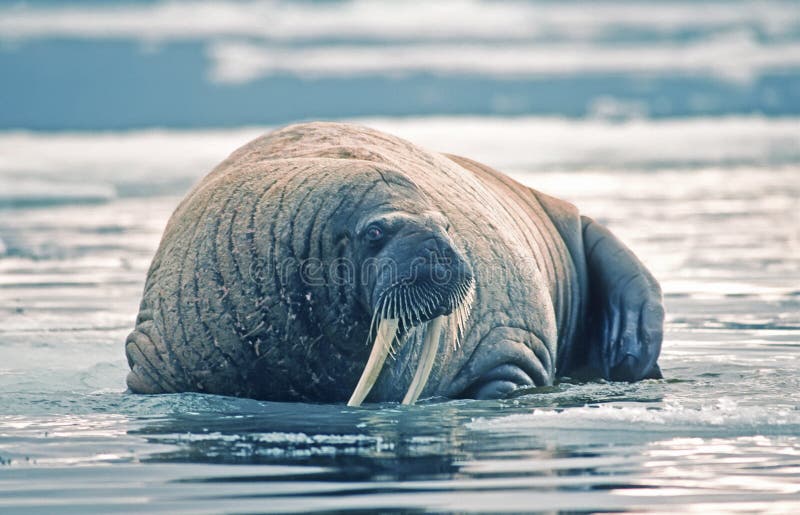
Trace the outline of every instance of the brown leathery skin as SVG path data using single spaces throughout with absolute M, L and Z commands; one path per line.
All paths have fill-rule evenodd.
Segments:
M 460 396 L 479 377 L 469 364 L 504 341 L 504 351 L 532 362 L 530 373 L 537 384 L 551 384 L 582 333 L 588 288 L 582 251 L 580 216 L 572 205 L 534 191 L 485 166 L 468 159 L 429 152 L 399 138 L 357 125 L 318 122 L 290 126 L 258 138 L 236 151 L 193 188 L 171 217 L 149 271 L 136 327 L 125 344 L 131 371 L 127 379 L 131 391 L 149 393 L 192 391 L 266 399 L 341 402 L 352 392 L 369 353 L 368 333 L 370 318 L 355 288 L 326 282 L 306 285 L 295 272 L 282 270 L 284 263 L 315 259 L 325 267 L 338 257 L 347 256 L 348 237 L 343 227 L 372 210 L 390 208 L 410 212 L 437 210 L 448 219 L 452 238 L 473 267 L 476 287 L 475 301 L 459 348 L 442 345 L 424 395 Z M 387 365 L 374 388 L 369 400 L 396 400 L 410 383 L 420 335 L 413 332 L 393 363 Z

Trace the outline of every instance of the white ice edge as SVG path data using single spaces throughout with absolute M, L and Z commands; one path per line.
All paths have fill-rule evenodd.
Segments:
M 768 35 L 781 36 L 795 29 L 800 17 L 796 2 L 783 1 L 704 2 L 700 5 L 687 0 L 656 3 L 643 1 L 631 2 L 604 0 L 593 2 L 590 10 L 580 3 L 488 2 L 478 0 L 408 1 L 364 0 L 330 3 L 294 3 L 272 0 L 240 2 L 228 1 L 189 0 L 133 4 L 57 5 L 16 4 L 0 9 L 0 39 L 32 39 L 65 37 L 91 39 L 131 39 L 143 41 L 161 41 L 234 37 L 284 41 L 332 38 L 354 38 L 392 40 L 423 38 L 437 40 L 466 39 L 503 40 L 543 37 L 579 40 L 598 38 L 610 31 L 636 29 L 660 34 L 689 29 L 711 31 L 746 26 Z
M 405 138 L 430 149 L 465 155 L 504 170 L 583 166 L 612 170 L 619 166 L 648 166 L 653 163 L 682 162 L 705 164 L 778 160 L 782 162 L 800 162 L 800 118 L 783 117 L 739 116 L 714 118 L 640 119 L 618 122 L 596 119 L 525 117 L 430 116 L 403 118 L 365 118 L 352 120 Z M 0 132 L 0 185 L 7 187 L 11 181 L 43 179 L 48 180 L 75 181 L 103 178 L 129 181 L 187 177 L 196 180 L 241 145 L 259 135 L 270 131 L 271 127 L 241 127 L 232 129 L 146 130 L 95 133 L 67 132 L 54 133 L 15 131 Z
M 315 78 L 324 77 L 391 76 L 419 73 L 443 75 L 471 75 L 512 78 L 564 76 L 601 73 L 633 74 L 687 75 L 709 77 L 736 83 L 746 83 L 766 72 L 800 68 L 800 42 L 764 43 L 748 30 L 741 30 L 690 42 L 660 42 L 601 45 L 594 43 L 453 43 L 412 43 L 385 45 L 328 45 L 297 47 L 239 41 L 212 42 L 207 50 L 212 63 L 210 74 L 212 80 L 222 83 L 244 83 L 269 76 L 286 74 Z
M 627 430 L 640 431 L 646 428 L 651 431 L 690 432 L 709 427 L 729 427 L 733 430 L 747 428 L 793 426 L 800 425 L 800 412 L 788 408 L 752 406 L 730 398 L 720 398 L 716 403 L 697 407 L 690 407 L 668 402 L 662 408 L 654 409 L 646 406 L 603 404 L 563 409 L 540 408 L 525 414 L 517 414 L 495 418 L 478 418 L 468 424 L 470 429 L 497 432 L 569 427 L 577 431 L 614 431 Z

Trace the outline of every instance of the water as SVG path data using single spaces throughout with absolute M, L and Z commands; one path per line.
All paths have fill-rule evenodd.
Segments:
M 3 195 L 0 330 L 0 506 L 17 512 L 73 512 L 149 511 L 236 512 L 355 509 L 450 510 L 628 510 L 651 509 L 797 510 L 800 505 L 800 181 L 797 122 L 756 118 L 620 123 L 539 119 L 373 119 L 364 121 L 430 146 L 472 154 L 507 170 L 530 185 L 568 199 L 609 225 L 629 243 L 662 281 L 668 310 L 662 366 L 666 380 L 637 383 L 564 383 L 497 402 L 430 402 L 411 407 L 389 405 L 360 408 L 270 403 L 199 395 L 135 396 L 124 393 L 125 362 L 122 343 L 133 322 L 146 270 L 166 219 L 189 184 L 243 140 L 266 129 L 166 131 L 95 135 L 6 133 L 0 139 L 8 163 L 27 163 L 25 171 L 6 164 L 1 174 L 9 187 Z M 540 141 L 541 152 L 530 152 L 530 141 Z M 706 134 L 701 148 L 693 134 Z M 60 181 L 58 188 L 35 187 Z
M 668 0 L 600 0 L 587 7 L 583 1 L 522 1 L 440 0 L 436 2 L 379 0 L 325 1 L 176 1 L 130 0 L 103 7 L 102 2 L 69 0 L 49 5 L 43 1 L 0 5 L 0 70 L 8 70 L 0 84 L 0 127 L 52 130 L 106 130 L 165 126 L 186 128 L 276 124 L 299 119 L 373 116 L 466 115 L 524 115 L 625 117 L 721 116 L 756 113 L 772 116 L 800 115 L 800 8 L 795 0 Z
M 800 50 L 800 10 L 795 2 L 619 2 L 499 2 L 452 0 L 441 2 L 186 2 L 130 1 L 112 8 L 95 1 L 0 5 L 0 513 L 182 513 L 330 511 L 800 512 Z M 562 383 L 491 402 L 429 400 L 410 407 L 391 404 L 353 409 L 341 406 L 285 404 L 199 395 L 134 396 L 124 392 L 124 340 L 133 324 L 147 268 L 168 217 L 188 188 L 229 152 L 274 125 L 310 118 L 352 119 L 407 138 L 428 148 L 461 154 L 495 166 L 534 188 L 571 201 L 626 241 L 662 282 L 667 310 L 661 379 L 635 383 Z

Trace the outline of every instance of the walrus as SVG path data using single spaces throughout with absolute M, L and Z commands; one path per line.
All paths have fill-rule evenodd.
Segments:
M 190 191 L 170 218 L 148 273 L 135 327 L 124 345 L 130 369 L 126 385 L 135 393 L 202 392 L 267 400 L 360 404 L 365 401 L 414 403 L 420 398 L 502 398 L 517 390 L 551 385 L 560 377 L 578 377 L 625 381 L 662 377 L 657 363 L 662 341 L 664 313 L 660 285 L 633 253 L 604 226 L 580 214 L 574 205 L 534 190 L 485 165 L 463 157 L 428 151 L 397 137 L 354 124 L 312 122 L 288 126 L 247 143 L 216 167 Z

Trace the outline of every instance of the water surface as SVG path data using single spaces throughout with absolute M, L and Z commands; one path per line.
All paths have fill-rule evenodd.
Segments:
M 492 402 L 432 400 L 410 407 L 391 404 L 354 409 L 338 406 L 271 403 L 194 394 L 139 396 L 124 393 L 124 338 L 132 327 L 147 267 L 169 214 L 188 187 L 233 149 L 266 128 L 105 133 L 0 133 L 0 420 L 0 511 L 25 513 L 162 512 L 249 512 L 375 509 L 413 511 L 661 511 L 800 511 L 800 126 L 798 119 L 749 117 L 616 121 L 529 118 L 468 118 L 370 119 L 364 121 L 434 149 L 463 153 L 503 169 L 533 187 L 567 199 L 614 230 L 645 261 L 662 283 L 668 308 L 662 366 L 665 379 L 636 383 L 563 383 Z

